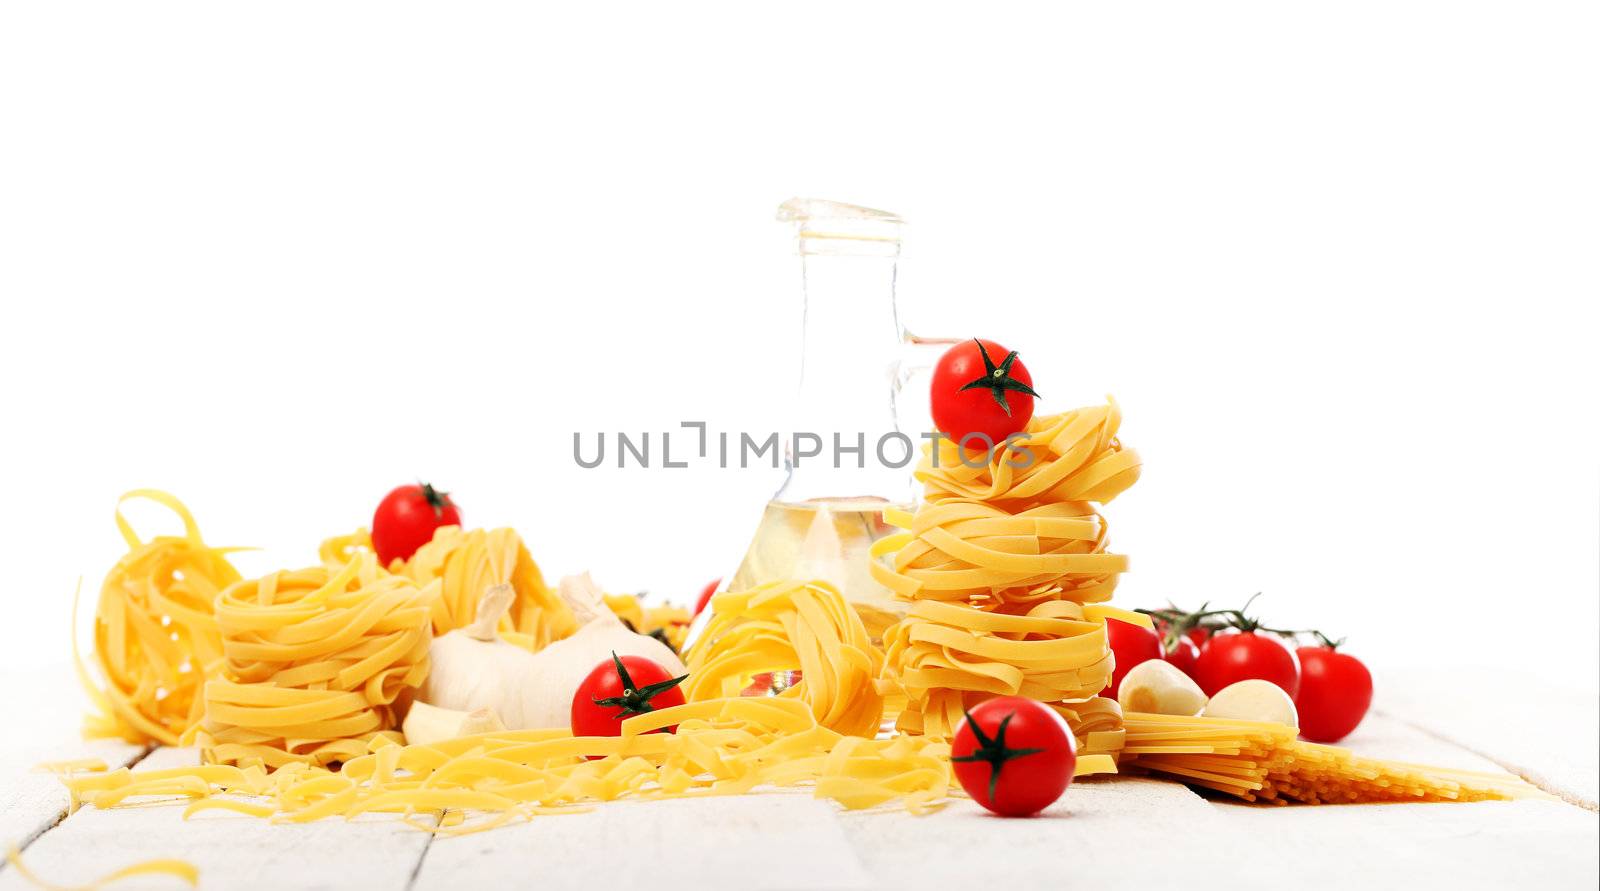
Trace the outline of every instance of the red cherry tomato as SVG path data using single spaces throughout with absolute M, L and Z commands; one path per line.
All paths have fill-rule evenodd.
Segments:
M 1057 800 L 1071 783 L 1076 765 L 1075 743 L 1068 726 L 1058 713 L 1039 702 L 1021 697 L 1001 697 L 984 701 L 969 711 L 968 716 L 958 727 L 952 742 L 951 759 L 955 776 L 973 800 L 994 813 L 1004 816 L 1026 816 L 1039 812 Z
M 940 358 L 933 372 L 931 386 L 931 413 L 936 428 L 958 443 L 970 434 L 982 434 L 993 445 L 1003 444 L 1007 436 L 1023 430 L 1033 415 L 1035 396 L 1030 373 L 1016 355 L 993 341 L 973 340 L 953 346 Z M 974 448 L 982 448 L 982 441 L 975 438 L 967 444 Z
M 376 510 L 371 524 L 371 537 L 374 550 L 381 564 L 387 568 L 395 559 L 409 559 L 417 549 L 430 541 L 438 527 L 461 525 L 461 515 L 448 493 L 440 492 L 425 483 L 397 487 L 385 496 Z
M 1106 623 L 1108 642 L 1114 657 L 1114 668 L 1110 686 L 1100 694 L 1116 700 L 1122 680 L 1131 669 L 1138 664 L 1151 659 L 1159 659 L 1163 656 L 1160 637 L 1152 630 L 1115 619 L 1108 619 Z
M 1194 679 L 1209 697 L 1225 687 L 1245 679 L 1264 679 L 1276 684 L 1292 697 L 1296 694 L 1299 682 L 1299 669 L 1294 653 L 1274 635 L 1249 631 L 1215 633 L 1200 651 L 1195 667 Z
M 1373 688 L 1370 672 L 1359 659 L 1329 647 L 1300 647 L 1297 651 L 1301 669 L 1299 690 L 1295 698 L 1302 736 L 1315 742 L 1334 743 L 1345 737 L 1359 725 L 1371 703 Z
M 636 715 L 684 704 L 686 699 L 679 686 L 688 675 L 674 677 L 662 666 L 649 658 L 633 655 L 618 657 L 614 652 L 612 658 L 596 666 L 577 687 L 571 704 L 571 728 L 574 736 L 619 736 L 623 719 Z
M 1213 634 L 1213 630 L 1209 628 L 1201 626 L 1197 626 L 1186 632 L 1187 638 L 1195 645 L 1197 649 L 1203 647 Z
M 1179 637 L 1174 640 L 1170 649 L 1164 649 L 1162 657 L 1189 676 L 1194 677 L 1195 669 L 1199 656 L 1199 648 L 1189 637 Z
M 718 578 L 707 584 L 699 595 L 694 611 L 694 615 L 699 615 L 706 607 L 720 585 L 722 580 Z

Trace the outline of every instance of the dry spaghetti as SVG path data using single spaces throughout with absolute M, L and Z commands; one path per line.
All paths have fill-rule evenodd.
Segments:
M 1288 725 L 1204 717 L 1179 717 L 1135 712 L 1126 714 L 1126 742 L 1121 755 L 1122 769 L 1165 775 L 1185 783 L 1247 800 L 1283 804 L 1472 801 L 1549 797 L 1535 787 L 1512 775 L 1448 769 L 1361 757 L 1344 748 L 1298 741 L 1296 728 Z
M 97 710 L 84 721 L 87 737 L 118 737 L 134 743 L 158 742 L 172 746 L 199 721 L 203 708 L 201 689 L 206 675 L 222 658 L 221 640 L 213 615 L 212 601 L 223 588 L 241 578 L 226 556 L 232 549 L 210 547 L 203 541 L 195 520 L 183 504 L 165 492 L 145 489 L 127 492 L 119 500 L 115 520 L 129 550 L 104 578 L 96 611 L 94 661 L 105 681 L 97 685 L 78 660 L 79 677 Z M 133 499 L 149 500 L 168 508 L 182 520 L 184 535 L 141 539 L 122 514 L 122 505 Z
M 711 602 L 713 616 L 688 659 L 689 678 L 683 690 L 691 701 L 736 695 L 758 673 L 799 669 L 802 681 L 780 694 L 804 701 L 821 726 L 846 735 L 871 736 L 878 732 L 885 702 L 875 683 L 883 664 L 883 654 L 873 646 L 860 617 L 835 587 L 823 581 L 768 583 L 747 591 L 718 594 Z
M 358 554 L 336 572 L 323 567 L 280 572 L 230 586 L 217 598 L 216 613 L 225 660 L 221 674 L 205 684 L 205 721 L 196 736 L 207 762 L 278 767 L 293 763 L 325 765 L 367 753 L 369 742 L 382 734 L 398 740 L 396 700 L 423 684 L 428 670 L 429 610 L 438 585 L 419 590 L 407 579 L 381 572 L 371 554 Z

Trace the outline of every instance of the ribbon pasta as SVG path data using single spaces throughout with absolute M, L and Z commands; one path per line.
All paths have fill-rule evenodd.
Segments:
M 870 737 L 877 733 L 884 713 L 884 700 L 875 683 L 885 658 L 873 645 L 859 615 L 836 588 L 823 581 L 767 583 L 747 591 L 722 593 L 711 600 L 712 618 L 689 656 L 684 694 L 691 702 L 737 695 L 756 673 L 799 669 L 802 679 L 779 696 L 804 701 L 820 726 L 850 736 Z
M 895 510 L 885 515 L 905 531 L 874 543 L 870 568 L 875 579 L 912 604 L 905 618 L 884 634 L 888 673 L 905 691 L 909 702 L 896 723 L 902 731 L 949 737 L 968 707 L 996 695 L 1020 695 L 1046 702 L 1065 715 L 1085 750 L 1114 751 L 1119 724 L 1111 708 L 1090 701 L 1110 682 L 1113 663 L 1103 624 L 1109 616 L 1147 626 L 1148 618 L 1107 606 L 1128 558 L 1108 552 L 1107 525 L 1095 505 L 1114 499 L 1137 479 L 1141 461 L 1116 438 L 1121 413 L 1113 400 L 1104 405 L 1033 419 L 1023 434 L 981 463 L 946 439 L 927 446 L 916 473 L 928 500 L 913 514 Z
M 385 570 L 408 578 L 420 587 L 436 580 L 441 583 L 440 595 L 431 606 L 432 631 L 436 636 L 472 623 L 481 592 L 494 584 L 511 583 L 516 595 L 499 629 L 505 639 L 534 651 L 576 632 L 578 624 L 569 607 L 547 585 L 538 566 L 518 534 L 511 528 L 464 530 L 456 526 L 443 527 L 407 561 L 397 560 Z M 336 569 L 358 554 L 373 552 L 369 531 L 361 529 L 352 534 L 332 537 L 322 543 L 319 552 L 325 567 Z
M 217 597 L 216 614 L 225 660 L 220 674 L 205 684 L 205 718 L 195 736 L 208 763 L 276 768 L 293 763 L 324 765 L 363 755 L 377 736 L 398 741 L 396 701 L 422 684 L 428 671 L 429 612 L 438 584 L 419 590 L 408 579 L 382 572 L 371 554 L 358 554 L 336 571 L 321 567 L 279 572 L 230 586 Z
M 186 816 L 217 808 L 281 822 L 306 822 L 326 817 L 381 813 L 399 814 L 413 827 L 445 835 L 474 832 L 545 814 L 581 812 L 591 803 L 627 797 L 649 799 L 744 793 L 756 787 L 814 785 L 815 794 L 854 810 L 898 800 L 917 814 L 940 807 L 950 791 L 949 746 L 941 741 L 905 736 L 881 741 L 844 735 L 818 724 L 810 706 L 798 698 L 733 698 L 700 701 L 638 715 L 623 722 L 619 737 L 574 737 L 562 729 L 493 732 L 425 745 L 403 745 L 376 735 L 336 770 L 298 761 L 268 773 L 258 766 L 217 765 L 136 772 L 122 770 L 66 778 L 73 807 L 86 804 L 104 808 L 134 805 L 152 795 L 190 798 Z M 1080 762 L 1079 773 L 1110 765 Z M 677 725 L 673 734 L 650 732 Z M 443 812 L 439 821 L 419 817 Z
M 96 709 L 85 721 L 85 734 L 90 737 L 119 737 L 130 742 L 173 745 L 200 720 L 203 710 L 201 689 L 205 676 L 222 658 L 221 638 L 213 615 L 213 600 L 220 591 L 241 578 L 226 556 L 234 549 L 209 547 L 203 540 L 193 516 L 177 498 L 157 490 L 144 489 L 127 492 L 118 501 L 115 520 L 129 550 L 108 573 L 102 585 L 95 616 L 94 661 L 106 682 L 97 685 L 77 658 L 79 678 Z M 150 500 L 172 511 L 183 522 L 184 534 L 141 539 L 121 512 L 124 504 L 134 499 Z

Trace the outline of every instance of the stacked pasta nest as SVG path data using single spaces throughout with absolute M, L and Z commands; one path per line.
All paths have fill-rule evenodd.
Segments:
M 943 439 L 926 450 L 915 474 L 925 487 L 926 502 L 913 514 L 893 512 L 889 519 L 906 530 L 876 543 L 873 569 L 874 578 L 911 603 L 907 615 L 884 635 L 888 676 L 904 689 L 908 703 L 896 722 L 901 731 L 949 737 L 967 708 L 995 695 L 1021 695 L 1048 703 L 1067 719 L 1084 754 L 1116 752 L 1122 741 L 1121 716 L 1115 702 L 1096 695 L 1110 683 L 1113 665 L 1104 623 L 1111 615 L 1142 623 L 1144 618 L 1107 606 L 1127 559 L 1108 551 L 1107 524 L 1099 509 L 1137 481 L 1141 460 L 1116 439 L 1121 416 L 1115 401 L 1031 420 L 1023 434 L 986 457 Z

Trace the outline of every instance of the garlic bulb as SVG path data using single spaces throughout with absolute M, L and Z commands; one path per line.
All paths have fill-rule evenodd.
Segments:
M 682 661 L 672 649 L 657 639 L 633 632 L 605 605 L 602 594 L 589 575 L 563 577 L 559 585 L 559 594 L 582 624 L 573 635 L 550 644 L 537 654 L 539 676 L 537 682 L 528 685 L 523 693 L 522 715 L 527 727 L 570 726 L 572 698 L 579 684 L 599 664 L 609 661 L 613 653 L 619 656 L 641 656 L 657 662 L 672 676 L 684 674 L 686 670 Z
M 684 673 L 683 663 L 671 649 L 657 639 L 631 632 L 604 603 L 602 594 L 587 574 L 562 579 L 559 592 L 582 625 L 576 633 L 533 653 L 499 638 L 494 628 L 516 595 L 510 585 L 495 585 L 484 591 L 473 623 L 434 639 L 430 649 L 431 667 L 419 700 L 427 705 L 463 712 L 491 708 L 509 730 L 570 726 L 571 699 L 580 682 L 598 665 L 616 655 L 635 655 L 653 659 L 674 675 Z
M 533 653 L 499 638 L 495 627 L 516 596 L 512 585 L 503 583 L 491 586 L 482 594 L 473 623 L 435 638 L 430 645 L 430 673 L 417 699 L 434 707 L 463 712 L 492 708 L 508 729 L 530 728 L 522 712 L 522 686 L 540 670 Z

